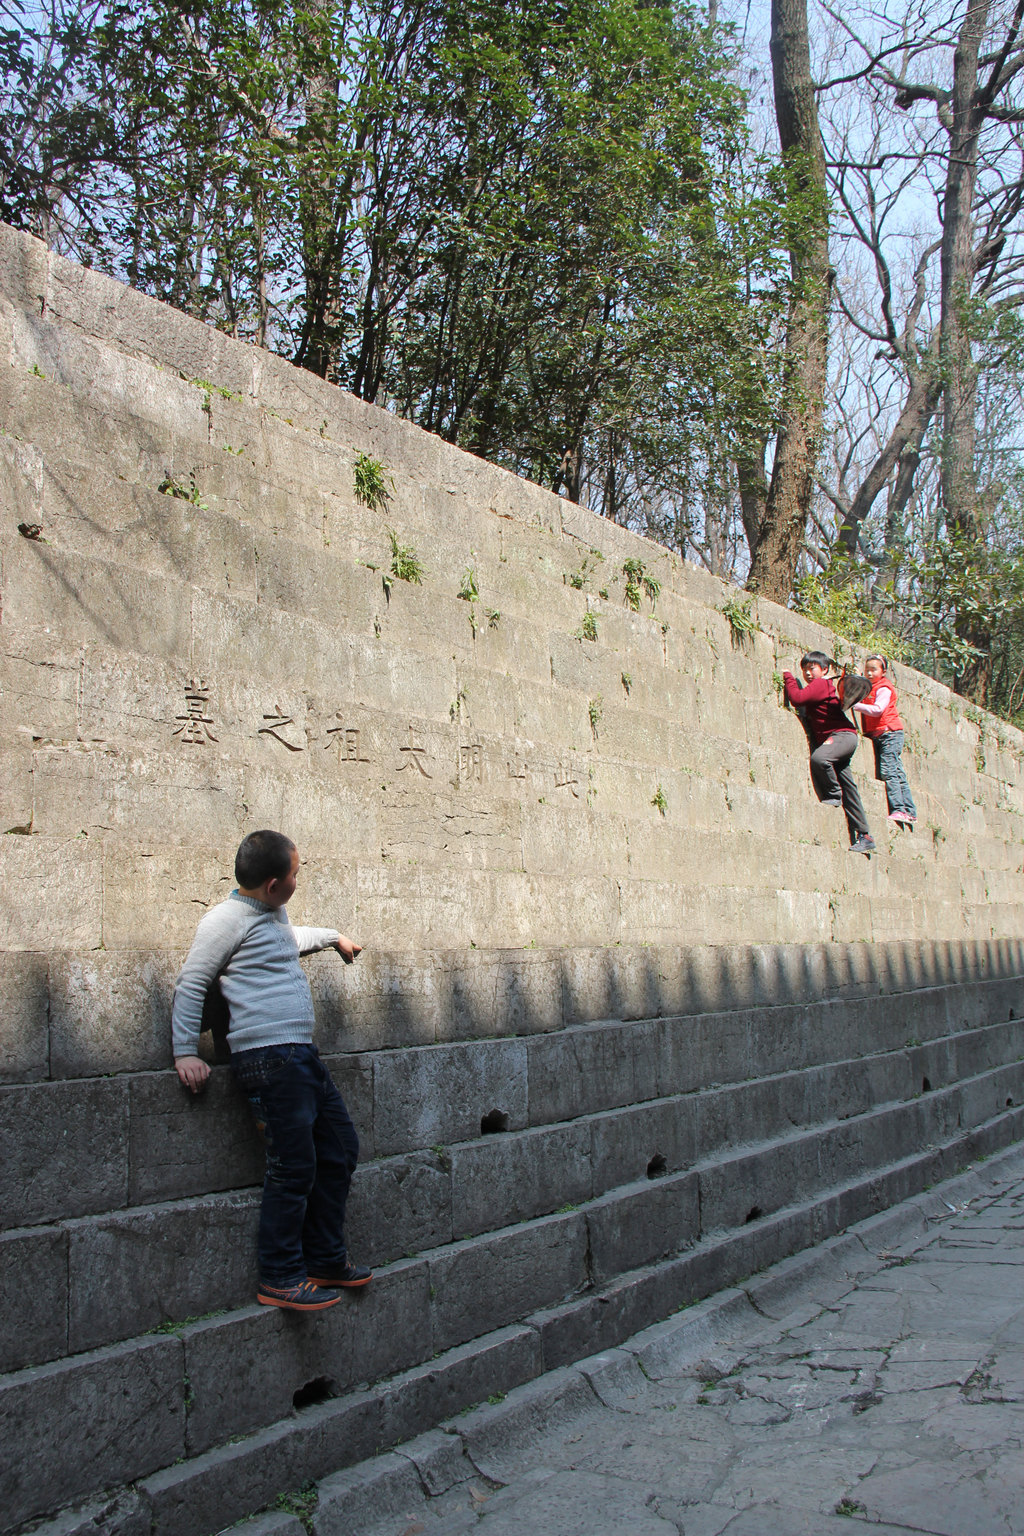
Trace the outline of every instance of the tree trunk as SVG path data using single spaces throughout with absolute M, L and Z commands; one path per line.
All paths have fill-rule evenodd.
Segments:
M 829 262 L 826 173 L 810 64 L 806 0 L 773 0 L 771 42 L 775 107 L 787 185 L 791 286 L 787 325 L 783 401 L 770 486 L 747 586 L 776 601 L 787 603 L 792 592 L 813 492 L 815 467 L 821 441 L 826 371 L 831 274 Z
M 970 331 L 969 303 L 975 274 L 973 208 L 977 175 L 979 135 L 984 117 L 977 101 L 979 57 L 991 0 L 971 0 L 957 40 L 954 58 L 950 144 L 945 190 L 941 259 L 940 355 L 944 384 L 940 485 L 948 532 L 973 545 L 982 535 L 977 505 L 976 446 L 977 374 Z M 991 633 L 979 615 L 967 613 L 957 618 L 957 633 L 980 654 L 965 666 L 958 680 L 962 691 L 980 705 L 985 703 L 991 669 Z
M 762 438 L 753 444 L 743 443 L 736 455 L 737 480 L 740 499 L 741 517 L 749 552 L 752 561 L 757 548 L 764 519 L 768 489 L 764 463 L 767 446 L 767 438 Z

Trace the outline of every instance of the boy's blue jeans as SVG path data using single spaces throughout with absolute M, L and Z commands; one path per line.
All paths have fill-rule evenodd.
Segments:
M 318 1274 L 343 1268 L 346 1261 L 344 1226 L 347 1196 L 358 1158 L 358 1136 L 340 1094 L 314 1045 L 293 1044 L 265 1047 L 234 1054 L 231 1063 L 235 1078 L 246 1093 L 265 1140 L 267 1163 L 259 1227 L 258 1252 L 260 1280 L 277 1288 L 301 1283 L 309 1273 Z

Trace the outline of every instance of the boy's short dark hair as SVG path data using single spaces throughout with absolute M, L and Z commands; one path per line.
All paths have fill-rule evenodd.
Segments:
M 269 879 L 281 879 L 290 873 L 292 856 L 296 845 L 285 835 L 273 830 L 259 830 L 246 835 L 236 853 L 234 872 L 239 887 L 250 890 L 256 889 Z
M 810 665 L 818 665 L 827 670 L 834 668 L 835 664 L 833 660 L 824 653 L 820 651 L 812 651 L 805 654 L 801 659 L 801 666 Z

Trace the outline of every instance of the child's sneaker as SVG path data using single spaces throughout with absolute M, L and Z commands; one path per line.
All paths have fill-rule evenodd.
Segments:
M 329 1308 L 339 1303 L 341 1299 L 339 1291 L 324 1287 L 309 1278 L 294 1285 L 285 1287 L 275 1287 L 263 1282 L 259 1282 L 256 1301 L 262 1305 L 298 1311 L 315 1311 Z
M 869 834 L 859 836 L 850 846 L 848 851 L 859 853 L 869 856 L 876 850 L 876 845 L 872 836 Z
M 366 1285 L 372 1278 L 372 1271 L 368 1268 L 347 1263 L 335 1270 L 318 1277 L 310 1277 L 311 1284 L 330 1288 L 356 1288 Z

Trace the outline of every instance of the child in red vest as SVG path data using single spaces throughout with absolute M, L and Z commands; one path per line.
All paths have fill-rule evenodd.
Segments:
M 865 700 L 851 707 L 860 714 L 862 731 L 871 739 L 875 755 L 876 777 L 885 783 L 890 822 L 911 826 L 917 821 L 917 813 L 901 759 L 904 737 L 904 725 L 897 711 L 897 695 L 892 679 L 888 674 L 886 658 L 873 654 L 866 659 L 865 672 L 872 685 L 872 690 Z

